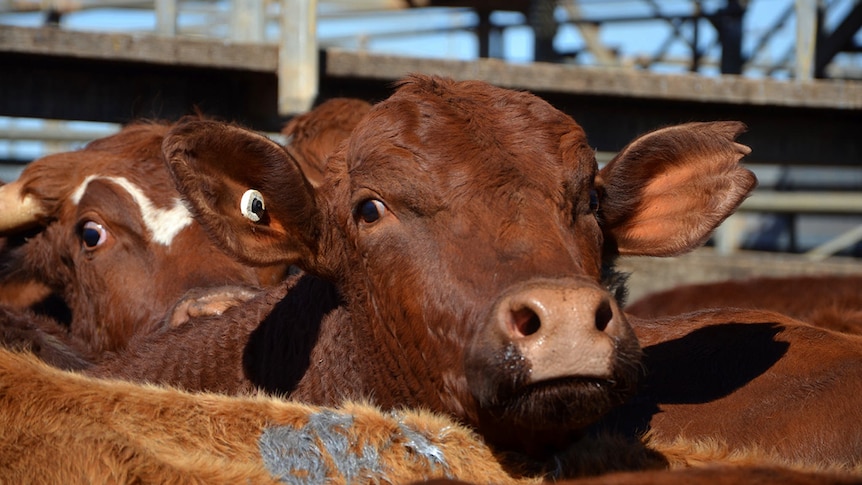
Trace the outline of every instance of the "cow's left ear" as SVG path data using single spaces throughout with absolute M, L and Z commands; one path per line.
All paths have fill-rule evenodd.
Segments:
M 294 159 L 278 144 L 259 134 L 236 126 L 209 120 L 192 119 L 178 123 L 167 135 L 163 143 L 164 155 L 179 190 L 190 204 L 198 220 L 207 230 L 212 238 L 228 253 L 249 264 L 299 263 L 311 259 L 316 252 L 320 219 L 312 188 Z
M 733 213 L 758 183 L 753 173 L 740 165 L 739 161 L 750 152 L 749 148 L 734 141 L 746 128 L 741 122 L 712 122 L 708 123 L 691 123 L 664 128 L 640 137 L 629 144 L 600 172 L 596 183 L 601 197 L 599 214 L 608 249 L 624 255 L 672 256 L 689 251 L 703 244 L 718 225 Z

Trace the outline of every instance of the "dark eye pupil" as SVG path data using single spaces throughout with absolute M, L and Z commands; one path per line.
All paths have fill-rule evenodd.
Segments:
M 376 203 L 371 200 L 363 202 L 360 208 L 360 217 L 366 222 L 374 222 L 380 218 L 380 214 Z
M 263 212 L 263 204 L 261 200 L 256 198 L 252 201 L 251 207 L 251 211 L 259 216 L 261 216 Z
M 85 228 L 82 232 L 82 239 L 84 243 L 87 247 L 93 247 L 97 246 L 100 240 L 101 236 L 100 232 L 98 230 L 89 228 Z
M 594 212 L 598 210 L 599 206 L 599 201 L 597 191 L 593 189 L 594 190 L 590 190 L 589 194 L 589 198 L 590 210 Z

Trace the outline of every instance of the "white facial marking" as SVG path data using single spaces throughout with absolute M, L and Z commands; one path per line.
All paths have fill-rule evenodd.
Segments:
M 78 205 L 90 182 L 98 179 L 111 181 L 127 191 L 139 207 L 145 225 L 149 231 L 153 241 L 168 247 L 176 235 L 184 228 L 192 223 L 193 219 L 191 214 L 184 202 L 179 198 L 174 199 L 174 204 L 172 208 L 166 210 L 154 206 L 151 201 L 138 186 L 130 182 L 125 177 L 109 177 L 94 175 L 90 175 L 83 182 L 72 194 L 72 203 Z

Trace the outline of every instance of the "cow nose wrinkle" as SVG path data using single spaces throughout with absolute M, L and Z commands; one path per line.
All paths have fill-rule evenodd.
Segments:
M 513 335 L 521 337 L 527 337 L 536 333 L 541 327 L 541 321 L 538 315 L 530 308 L 526 307 L 522 307 L 517 309 L 512 309 L 510 313 L 510 328 Z

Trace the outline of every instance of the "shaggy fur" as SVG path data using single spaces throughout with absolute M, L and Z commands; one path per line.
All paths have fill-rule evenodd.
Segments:
M 261 396 L 234 397 L 90 378 L 52 368 L 31 355 L 0 350 L 0 477 L 2 483 L 158 483 L 163 484 L 304 483 L 401 483 L 447 478 L 445 482 L 526 485 L 541 482 L 539 475 L 513 456 L 495 454 L 476 434 L 447 418 L 423 411 L 382 411 L 366 404 L 346 403 L 329 409 Z M 664 445 L 652 443 L 650 450 L 617 437 L 605 436 L 580 442 L 561 456 L 559 467 L 578 467 L 583 476 L 615 470 L 642 470 L 636 474 L 613 475 L 569 483 L 669 483 L 770 483 L 774 484 L 851 483 L 860 476 L 793 467 L 785 469 L 758 467 L 759 454 L 730 451 L 719 443 L 693 443 L 680 440 Z M 680 469 L 696 466 L 701 470 L 661 472 L 668 467 Z M 555 476 L 573 475 L 559 470 Z
M 303 449 L 311 460 L 325 470 L 325 479 L 341 484 L 348 480 L 338 470 L 348 462 L 346 455 L 373 461 L 379 474 L 375 476 L 354 476 L 350 482 L 402 482 L 445 475 L 483 483 L 510 483 L 514 481 L 472 432 L 446 419 L 423 412 L 383 412 L 363 404 L 346 404 L 340 408 L 326 409 L 259 396 L 236 398 L 213 394 L 193 394 L 165 388 L 89 378 L 51 368 L 28 355 L 0 350 L 0 463 L 0 481 L 7 483 L 278 483 L 262 457 L 262 437 L 267 431 L 288 428 L 298 431 L 308 428 L 309 421 L 322 413 L 348 417 L 351 425 L 333 428 L 350 443 L 350 450 L 339 449 L 324 440 Z M 309 470 L 295 467 L 284 480 L 289 483 L 302 482 Z M 305 434 L 304 439 L 323 440 L 325 434 Z M 435 451 L 422 450 L 422 443 Z

